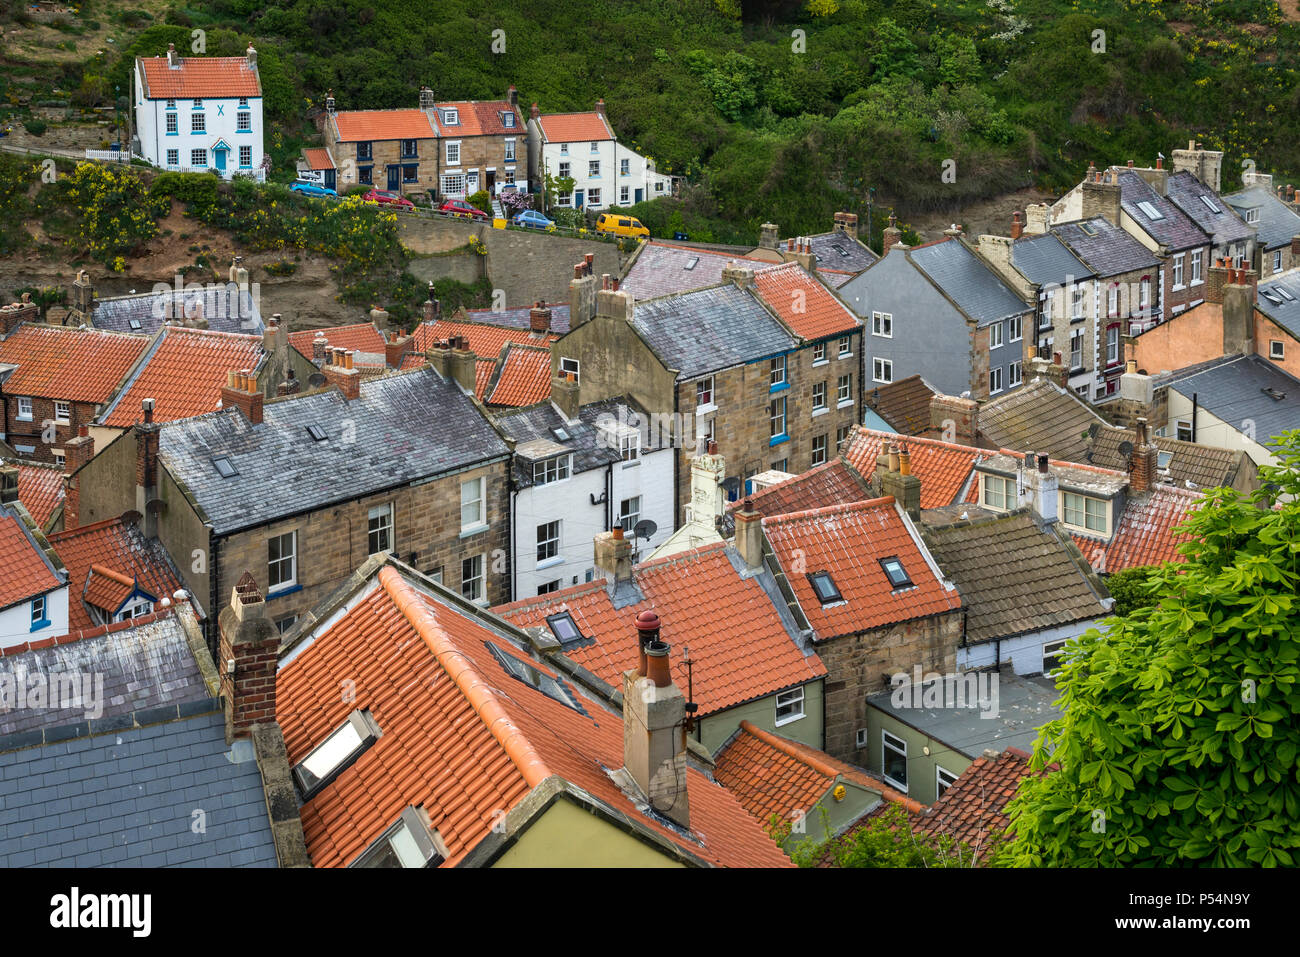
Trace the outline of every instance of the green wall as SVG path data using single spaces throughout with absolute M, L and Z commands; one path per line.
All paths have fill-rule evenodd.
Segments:
M 819 679 L 804 685 L 804 718 L 776 727 L 776 694 L 734 707 L 702 719 L 699 724 L 698 740 L 714 755 L 738 729 L 742 720 L 747 720 L 762 729 L 820 750 L 823 750 L 824 681 Z
M 868 746 L 866 750 L 866 768 L 877 773 L 883 773 L 882 730 L 907 741 L 907 797 L 929 806 L 937 799 L 936 765 L 958 776 L 972 763 L 971 759 L 940 742 L 927 736 L 877 708 L 869 706 L 867 710 L 868 722 Z M 924 754 L 927 747 L 930 754 Z

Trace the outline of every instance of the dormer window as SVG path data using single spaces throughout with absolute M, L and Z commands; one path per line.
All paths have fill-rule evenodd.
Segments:
M 443 121 L 445 125 L 452 126 L 459 124 L 458 110 L 454 109 L 447 109 L 443 111 Z
M 533 464 L 533 475 L 534 485 L 539 486 L 569 478 L 570 473 L 570 455 L 561 455 Z
M 1016 503 L 1016 490 L 1014 481 L 999 476 L 987 475 L 981 475 L 982 491 L 982 496 L 981 500 L 984 506 L 994 510 L 1003 511 L 1013 509 Z
M 353 764 L 360 755 L 377 740 L 381 733 L 379 728 L 368 711 L 354 710 L 342 726 L 332 733 L 292 770 L 305 802 L 334 780 L 339 774 Z
M 1061 491 L 1061 522 L 1067 526 L 1081 531 L 1105 534 L 1108 530 L 1107 504 L 1104 500 L 1092 498 L 1071 492 Z
M 820 603 L 824 606 L 844 600 L 828 571 L 819 571 L 808 575 L 809 580 Z
M 580 640 L 584 637 L 568 611 L 545 618 L 547 624 L 555 638 L 564 646 Z
M 446 859 L 448 851 L 440 835 L 432 827 L 422 808 L 408 807 L 402 812 L 399 820 L 349 866 L 360 868 L 417 868 L 436 867 Z
M 1259 207 L 1246 209 L 1244 217 L 1246 223 L 1251 224 L 1257 224 L 1259 220 Z
M 508 111 L 502 115 L 503 125 L 506 128 L 515 128 L 515 113 Z
M 898 557 L 894 556 L 880 560 L 880 564 L 893 588 L 896 589 L 908 586 L 913 584 Z

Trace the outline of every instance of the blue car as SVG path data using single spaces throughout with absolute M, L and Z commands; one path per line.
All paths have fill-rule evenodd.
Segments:
M 324 197 L 337 197 L 337 192 L 333 190 L 312 182 L 304 181 L 296 181 L 290 186 L 290 190 L 302 193 L 309 196 Z
M 533 210 L 525 210 L 515 216 L 513 221 L 516 226 L 545 229 L 553 225 L 553 222 L 542 214 Z

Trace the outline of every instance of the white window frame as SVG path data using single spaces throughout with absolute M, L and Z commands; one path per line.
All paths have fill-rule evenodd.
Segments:
M 504 162 L 516 162 L 516 138 L 507 138 L 504 140 L 505 148 L 505 153 Z
M 461 141 L 447 141 L 445 144 L 445 164 L 451 166 L 459 166 L 461 163 Z
M 580 382 L 580 360 L 566 357 L 562 357 L 560 363 L 560 371 L 562 375 L 573 374 L 573 381 L 576 383 Z
M 1273 272 L 1277 273 L 1282 271 L 1282 249 L 1274 250 L 1273 259 Z
M 459 125 L 459 120 L 458 109 L 452 108 L 448 109 L 444 107 L 443 114 L 443 121 L 444 125 L 453 126 Z
M 395 535 L 394 504 L 390 502 L 372 507 L 368 509 L 367 544 L 369 555 L 384 554 L 391 554 L 395 552 Z M 381 543 L 385 537 L 388 544 L 379 548 L 375 547 L 377 536 Z
M 892 338 L 892 314 L 873 311 L 872 316 L 872 335 L 884 338 Z
M 533 486 L 539 486 L 548 485 L 567 480 L 571 473 L 571 455 L 564 454 L 533 463 Z
M 696 381 L 696 414 L 706 413 L 716 409 L 715 380 L 713 376 L 707 376 Z
M 837 350 L 837 359 L 852 358 L 851 345 L 851 337 L 845 336 L 837 340 L 838 345 Z
M 1042 674 L 1051 675 L 1059 668 L 1060 662 L 1056 661 L 1049 672 L 1048 662 L 1056 659 L 1067 643 L 1068 639 L 1059 639 L 1045 642 L 1041 645 L 1042 658 Z
M 1203 283 L 1202 274 L 1202 251 L 1198 250 L 1191 253 L 1190 266 L 1190 285 L 1196 285 Z
M 485 504 L 485 476 L 479 476 L 460 483 L 461 497 L 461 534 L 465 535 L 481 530 L 487 526 Z M 466 513 L 469 508 L 475 509 L 476 516 L 473 521 L 466 522 Z
M 822 382 L 814 383 L 812 387 L 812 409 L 814 413 L 827 409 L 826 395 L 827 387 L 827 383 L 823 380 Z
M 1009 341 L 1014 342 L 1023 340 L 1023 316 L 1015 316 L 1008 320 L 1009 332 Z
M 21 421 L 33 421 L 33 406 L 31 397 L 23 396 L 17 397 L 17 407 L 16 418 Z
M 812 438 L 811 451 L 811 465 L 816 466 L 824 464 L 827 460 L 828 434 L 824 433 Z
M 787 414 L 786 396 L 774 397 L 769 403 L 769 413 L 770 439 L 788 435 L 786 418 Z M 779 407 L 779 412 L 775 410 Z M 779 429 L 777 426 L 779 421 Z
M 813 356 L 812 365 L 819 365 L 827 362 L 826 349 L 826 342 L 818 342 L 813 347 Z
M 1185 253 L 1173 257 L 1171 277 L 1173 289 L 1183 289 Z
M 989 370 L 989 394 L 993 395 L 1001 393 L 1004 389 L 1003 382 L 1003 371 L 1000 366 Z
M 907 741 L 882 728 L 881 734 L 882 750 L 881 773 L 887 783 L 906 794 L 908 790 L 908 786 L 905 780 L 900 782 L 890 777 L 888 771 L 888 765 L 885 758 L 885 751 L 891 751 L 903 759 L 905 777 L 908 763 Z M 891 739 L 898 744 L 891 744 Z
M 477 604 L 486 604 L 486 569 L 487 565 L 485 555 L 481 553 L 462 558 L 461 581 L 460 590 L 463 597 Z M 472 589 L 472 593 L 467 592 L 465 587 L 468 582 L 477 582 L 476 587 Z M 470 563 L 470 569 L 474 574 L 466 576 L 466 563 Z
M 786 384 L 787 382 L 787 362 L 785 356 L 779 356 L 770 360 L 769 369 L 769 388 Z
M 251 112 L 241 110 L 236 113 L 237 123 L 236 132 L 251 132 Z
M 980 478 L 981 485 L 980 492 L 980 501 L 983 506 L 995 511 L 1010 511 L 1017 507 L 1016 499 L 1017 495 L 1015 481 L 1001 476 L 990 475 L 981 473 Z
M 31 625 L 34 626 L 48 621 L 47 604 L 47 600 L 46 596 L 42 595 L 32 599 L 31 604 Z
M 1017 360 L 1009 364 L 1008 379 L 1008 388 L 1014 387 L 1020 385 L 1023 380 L 1022 360 Z
M 852 394 L 852 373 L 838 376 L 837 385 L 837 408 L 842 408 L 852 404 L 853 399 Z
M 775 726 L 779 727 L 802 719 L 806 716 L 805 711 L 805 699 L 804 690 L 801 686 L 776 695 L 775 701 Z
M 630 158 L 622 158 L 620 161 L 620 176 L 630 176 Z
M 990 350 L 1001 348 L 1004 344 L 1004 329 L 1003 324 L 999 321 L 989 326 L 989 346 Z
M 199 111 L 191 113 L 191 134 L 195 134 L 206 133 L 206 113 Z
M 1194 441 L 1192 430 L 1192 424 L 1190 420 L 1176 420 L 1175 425 L 1175 437 L 1181 441 Z
M 170 112 L 165 115 L 165 135 L 178 135 L 179 131 L 178 114 L 174 112 Z
M 1083 356 L 1084 329 L 1077 329 L 1072 332 L 1070 344 L 1070 355 L 1071 359 L 1070 370 L 1084 369 Z M 1078 357 L 1077 362 L 1075 359 L 1076 353 Z
M 239 160 L 240 168 L 251 168 L 252 164 L 252 146 L 248 145 L 239 145 Z M 247 154 L 247 160 L 244 159 Z
M 889 384 L 893 381 L 892 360 L 880 358 L 873 358 L 873 382 Z
M 600 166 L 602 161 L 598 160 L 589 160 L 588 179 L 601 178 Z
M 267 544 L 268 549 L 267 590 L 268 594 L 291 588 L 298 584 L 297 573 L 297 530 L 291 530 L 268 537 Z M 284 566 L 287 562 L 288 568 L 288 576 L 272 583 L 272 569 L 278 566 Z M 277 558 L 271 559 L 270 550 L 272 542 L 279 542 L 282 550 Z M 284 541 L 288 539 L 289 548 L 287 552 L 283 551 Z
M 944 792 L 954 784 L 959 776 L 937 764 L 935 765 L 936 776 L 935 782 L 936 786 L 936 800 L 942 796 Z
M 618 519 L 620 526 L 626 534 L 632 532 L 635 526 L 640 520 L 642 500 L 642 496 L 638 495 L 621 500 Z
M 1100 535 L 1106 535 L 1109 531 L 1109 502 L 1074 492 L 1060 490 L 1060 513 L 1062 524 L 1082 532 Z M 1088 522 L 1098 520 L 1099 516 L 1100 527 L 1094 527 Z M 1082 520 L 1071 521 L 1072 515 Z M 1090 515 L 1090 506 L 1094 507 Z
M 537 535 L 535 556 L 538 569 L 563 560 L 559 553 L 562 530 L 562 520 L 557 519 L 552 521 L 539 524 L 536 528 Z
M 1270 350 L 1269 359 L 1280 360 L 1285 359 L 1285 346 L 1283 341 L 1279 340 L 1270 340 L 1269 346 Z
M 1151 282 L 1149 278 L 1142 278 L 1139 284 L 1139 305 L 1140 309 L 1146 309 L 1150 307 L 1151 303 Z

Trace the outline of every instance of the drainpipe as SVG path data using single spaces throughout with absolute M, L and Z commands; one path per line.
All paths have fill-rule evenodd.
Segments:
M 1196 443 L 1197 439 L 1198 413 L 1198 393 L 1193 392 L 1193 398 L 1192 421 L 1192 430 L 1191 441 Z
M 611 462 L 606 468 L 605 485 L 605 496 L 606 501 L 604 529 L 607 530 L 612 529 L 612 484 L 613 466 Z
M 210 588 L 210 592 L 207 628 L 209 650 L 214 662 L 220 664 L 219 645 L 217 622 L 220 607 L 218 603 L 219 595 L 219 563 L 218 558 L 219 540 L 215 534 L 214 528 L 209 525 L 209 539 L 208 544 Z
M 517 512 L 517 490 L 513 470 L 513 462 L 509 462 L 507 467 L 508 473 L 508 494 L 510 502 L 510 514 L 509 533 L 507 537 L 507 545 L 509 558 L 510 580 L 510 591 L 511 601 L 516 600 L 516 579 L 517 575 L 515 537 L 517 530 L 516 516 Z

